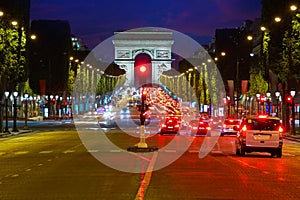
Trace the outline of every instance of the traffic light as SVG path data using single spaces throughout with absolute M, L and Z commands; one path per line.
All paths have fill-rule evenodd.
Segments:
M 141 70 L 139 71 L 143 73 L 146 72 L 146 67 L 142 65 L 143 66 L 140 66 L 139 70 Z
M 147 91 L 145 90 L 143 90 L 142 93 L 142 101 L 146 100 L 147 95 Z

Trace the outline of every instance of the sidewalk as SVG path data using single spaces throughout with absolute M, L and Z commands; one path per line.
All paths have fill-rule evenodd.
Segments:
M 18 128 L 18 131 L 17 132 L 13 132 L 11 127 L 10 129 L 9 127 L 9 131 L 8 129 L 9 132 L 6 132 L 0 133 L 0 138 L 3 137 L 7 137 L 21 134 L 28 133 L 32 132 L 33 131 L 28 128 L 29 129 L 25 129 L 22 127 L 23 128 Z
M 294 141 L 300 142 L 300 134 L 299 133 L 295 133 L 295 135 L 292 135 L 288 132 L 286 133 L 282 136 L 286 139 Z

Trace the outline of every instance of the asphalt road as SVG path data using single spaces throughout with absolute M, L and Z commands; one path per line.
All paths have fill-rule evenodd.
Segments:
M 125 148 L 138 142 L 140 137 L 133 137 L 117 129 L 101 131 L 95 127 L 81 126 L 76 129 L 70 125 L 65 125 L 61 127 L 53 127 L 48 131 L 45 126 L 41 131 L 35 130 L 31 133 L 5 138 L 0 138 L 0 199 L 118 199 L 122 200 L 143 199 L 155 200 L 194 199 L 300 199 L 300 143 L 284 140 L 283 158 L 272 158 L 266 153 L 254 153 L 248 154 L 244 157 L 236 157 L 234 153 L 234 137 L 199 137 L 147 135 L 146 141 L 148 145 L 157 145 L 160 151 L 149 154 L 143 153 L 128 153 Z M 113 148 L 102 145 L 92 137 L 108 138 L 114 146 Z M 206 151 L 201 147 L 212 144 L 212 148 L 207 155 L 200 156 L 199 151 Z M 105 158 L 111 159 L 113 165 L 107 166 L 100 161 Z M 180 155 L 176 160 L 164 163 L 164 161 L 174 157 L 174 155 Z M 186 150 L 184 145 L 187 140 L 189 145 Z M 123 172 L 113 168 L 122 168 Z M 162 168 L 157 167 L 166 164 Z M 125 172 L 127 170 L 135 173 Z M 128 154 L 132 157 L 126 157 Z M 174 145 L 170 145 L 173 141 Z

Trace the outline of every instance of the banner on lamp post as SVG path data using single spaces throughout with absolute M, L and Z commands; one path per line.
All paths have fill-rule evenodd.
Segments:
M 40 80 L 40 91 L 41 95 L 46 95 L 46 80 L 44 79 L 42 80 Z
M 241 92 L 242 94 L 246 94 L 248 90 L 248 80 L 242 80 L 241 83 L 242 88 L 241 86 Z

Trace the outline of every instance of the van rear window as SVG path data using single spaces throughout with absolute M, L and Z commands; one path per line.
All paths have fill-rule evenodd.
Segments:
M 276 119 L 252 119 L 248 121 L 247 129 L 252 130 L 278 130 L 280 125 L 280 121 Z

